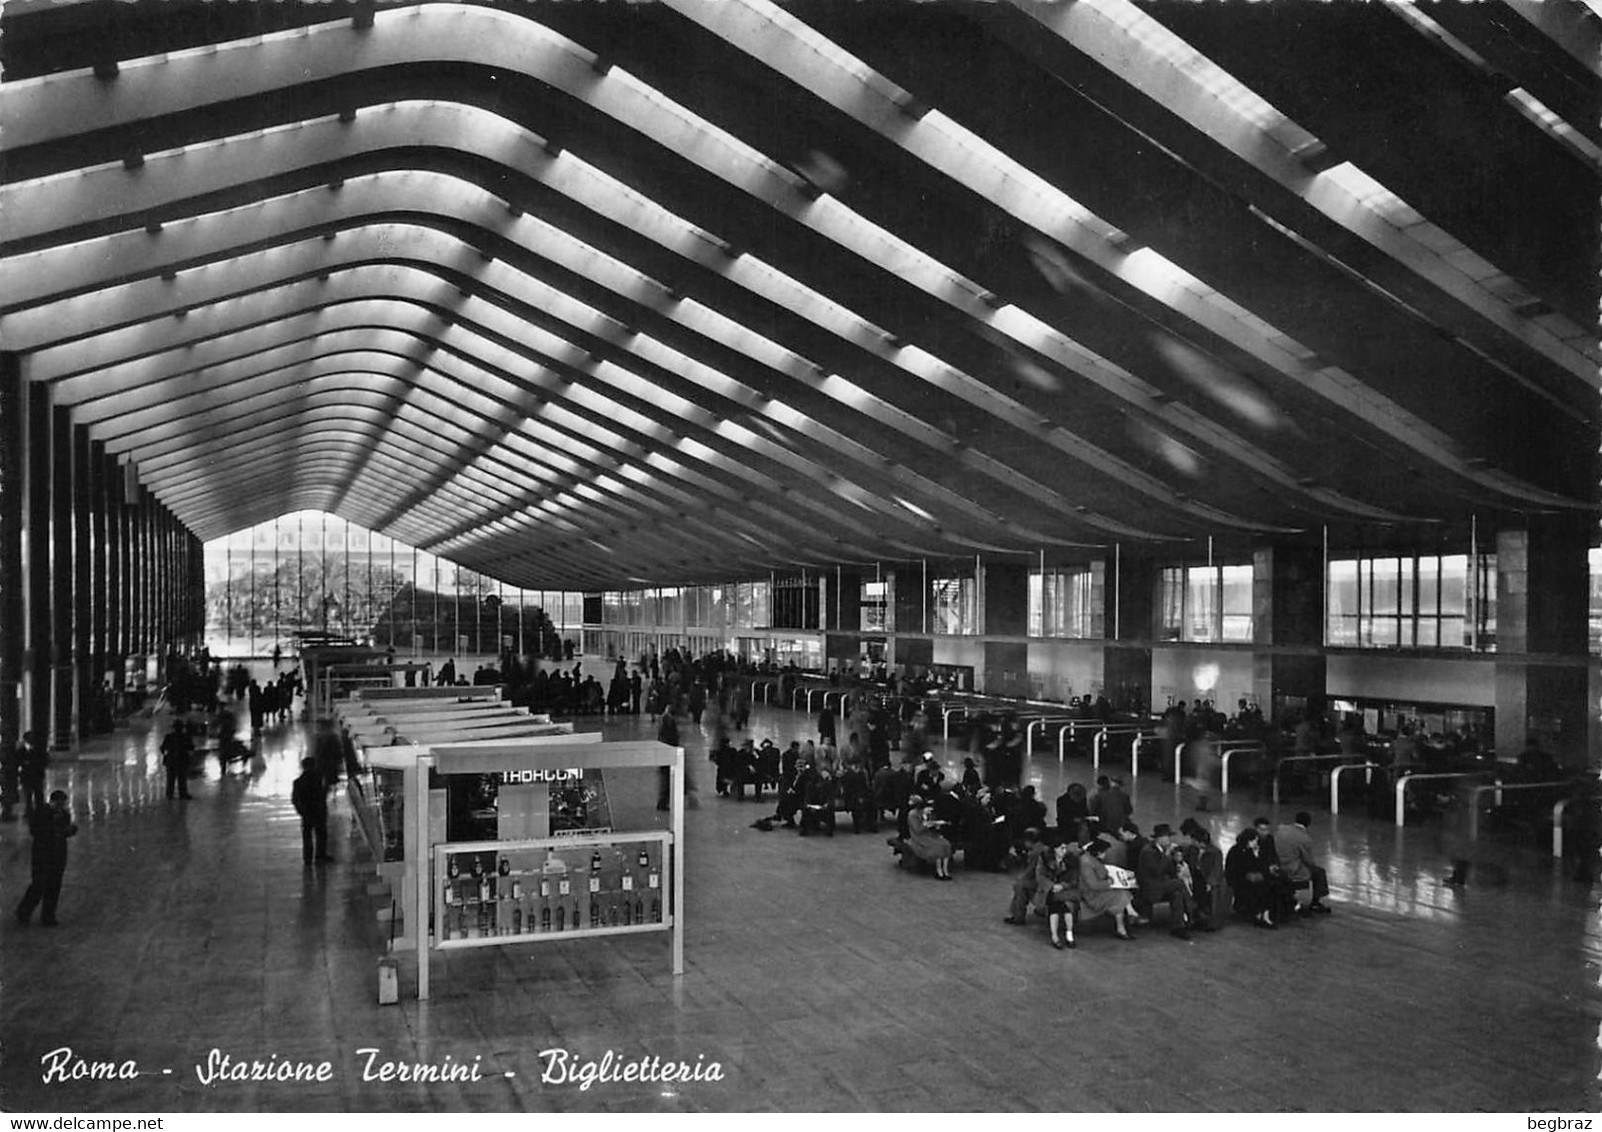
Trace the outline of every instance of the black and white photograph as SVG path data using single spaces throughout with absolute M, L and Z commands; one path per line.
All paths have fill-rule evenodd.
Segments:
M 0 29 L 0 1106 L 16 1128 L 158 1132 L 212 1114 L 514 1114 L 1113 1113 L 1136 1129 L 1245 1114 L 1493 1115 L 1507 1132 L 1579 1132 L 1602 1103 L 1602 0 L 3 0 Z

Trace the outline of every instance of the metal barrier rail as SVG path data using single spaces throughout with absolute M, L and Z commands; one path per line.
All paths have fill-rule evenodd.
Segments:
M 1131 736 L 1131 779 L 1138 777 L 1138 762 L 1139 744 L 1145 738 L 1151 737 L 1136 725 L 1104 725 L 1098 729 L 1092 741 L 1092 761 L 1093 771 L 1099 770 L 1101 756 L 1107 739 L 1113 736 Z
M 1026 726 L 1026 754 L 1032 757 L 1036 726 L 1040 727 L 1042 737 L 1044 734 L 1044 728 L 1053 723 L 1060 723 L 1069 724 L 1077 721 L 1076 717 L 1066 716 L 1052 716 L 1048 715 L 1031 720 Z
M 1358 757 L 1353 755 L 1343 754 L 1330 754 L 1326 755 L 1294 755 L 1281 760 L 1274 770 L 1272 791 L 1273 801 L 1276 805 L 1280 802 L 1281 771 L 1288 765 L 1292 763 L 1312 763 L 1337 762 Z
M 1481 793 L 1492 790 L 1495 794 L 1495 804 L 1501 806 L 1503 792 L 1518 790 L 1559 787 L 1573 787 L 1573 782 L 1565 780 L 1552 782 L 1503 784 L 1499 780 L 1495 783 L 1478 786 L 1471 789 L 1469 798 L 1470 808 L 1468 835 L 1471 841 L 1477 840 L 1479 819 L 1479 797 Z
M 1372 783 L 1372 770 L 1380 768 L 1381 764 L 1370 762 L 1347 763 L 1334 767 L 1331 772 L 1330 791 L 1330 813 L 1337 816 L 1339 812 L 1339 783 L 1341 774 L 1348 770 L 1363 769 L 1367 772 L 1365 776 L 1365 782 Z
M 1064 761 L 1066 754 L 1066 746 L 1068 742 L 1077 741 L 1079 731 L 1081 728 L 1099 731 L 1109 727 L 1129 726 L 1117 724 L 1106 724 L 1099 720 L 1072 719 L 1059 731 L 1058 746 L 1059 761 Z
M 1229 772 L 1230 760 L 1234 755 L 1245 752 L 1267 754 L 1266 744 L 1257 740 L 1220 741 L 1219 750 L 1221 761 L 1221 794 L 1225 795 L 1229 794 Z
M 1402 775 L 1398 780 L 1395 787 L 1395 801 L 1394 824 L 1398 827 L 1405 826 L 1405 791 L 1410 782 L 1420 780 L 1451 779 L 1473 777 L 1481 775 L 1498 773 L 1497 768 L 1488 768 L 1480 771 L 1451 772 L 1439 772 L 1418 774 L 1410 773 Z
M 1138 765 L 1142 744 L 1149 743 L 1160 743 L 1164 738 L 1163 733 L 1158 731 L 1145 731 L 1137 733 L 1131 745 L 1131 755 L 1132 777 L 1138 776 Z
M 969 715 L 967 705 L 942 707 L 943 727 L 943 738 L 949 741 L 951 729 L 951 720 L 954 715 L 960 713 L 965 720 Z
M 1552 854 L 1554 858 L 1562 860 L 1564 848 L 1564 842 L 1562 820 L 1568 804 L 1571 799 L 1565 798 L 1560 800 L 1554 805 L 1552 823 Z

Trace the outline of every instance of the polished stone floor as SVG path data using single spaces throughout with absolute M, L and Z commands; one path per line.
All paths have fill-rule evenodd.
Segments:
M 414 959 L 403 958 L 401 1005 L 376 1006 L 376 964 L 386 938 L 367 888 L 373 872 L 341 798 L 332 823 L 335 865 L 304 871 L 288 791 L 309 732 L 303 723 L 268 729 L 252 766 L 220 774 L 212 759 L 188 803 L 164 799 L 157 747 L 166 722 L 160 714 L 56 760 L 49 785 L 69 790 L 79 820 L 57 929 L 0 919 L 0 1107 L 11 1111 L 586 1110 L 1595 1110 L 1602 1099 L 1602 928 L 1597 897 L 1530 850 L 1500 849 L 1492 883 L 1445 888 L 1438 834 L 1315 809 L 1314 838 L 1329 867 L 1338 913 L 1272 933 L 1236 926 L 1185 943 L 1151 929 L 1134 945 L 1115 942 L 1105 921 L 1082 929 L 1077 951 L 1051 950 L 1042 929 L 1004 926 L 1009 877 L 958 870 L 951 885 L 896 869 L 881 836 L 810 838 L 749 828 L 766 808 L 713 796 L 704 735 L 687 726 L 681 732 L 701 790 L 687 818 L 686 974 L 668 974 L 665 937 L 654 935 L 454 952 L 436 961 L 433 999 L 414 999 Z M 557 1047 L 581 1059 L 653 1057 L 720 1068 L 722 1080 L 573 1083 L 544 1082 L 541 1051 Z M 196 1072 L 214 1047 L 238 1060 L 332 1062 L 330 1081 L 201 1083 Z M 432 1084 L 363 1080 L 367 1059 L 478 1066 L 480 1080 Z M 42 1059 L 65 1046 L 87 1062 L 137 1063 L 134 1080 L 43 1081 Z M 0 826 L 0 886 L 13 903 L 27 879 L 28 842 L 20 824 Z M 1144 826 L 1185 816 L 1173 786 L 1135 782 L 1136 817 Z M 1047 801 L 1090 768 L 1051 754 L 1027 768 Z M 784 742 L 809 730 L 804 715 L 758 707 L 751 730 Z M 1209 819 L 1223 840 L 1260 811 L 1286 817 L 1244 798 Z M 609 738 L 655 734 L 643 717 L 605 725 Z M 650 811 L 638 798 L 618 797 L 619 812 Z M 935 747 L 952 769 L 962 752 Z

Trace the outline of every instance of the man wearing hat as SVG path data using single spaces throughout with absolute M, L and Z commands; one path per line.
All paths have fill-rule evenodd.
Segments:
M 15 912 L 18 923 L 27 924 L 31 919 L 34 908 L 42 903 L 41 923 L 45 926 L 57 926 L 56 914 L 68 855 L 67 841 L 78 832 L 67 805 L 69 795 L 57 789 L 50 794 L 48 806 L 34 808 L 29 817 L 32 836 L 31 882 Z
M 1183 939 L 1191 938 L 1190 927 L 1194 917 L 1194 903 L 1191 892 L 1180 878 L 1169 851 L 1173 843 L 1172 829 L 1165 822 L 1153 827 L 1150 838 L 1140 850 L 1136 867 L 1141 903 L 1148 909 L 1158 903 L 1169 903 L 1172 913 L 1172 934 Z
M 925 751 L 920 766 L 914 777 L 914 788 L 917 793 L 928 799 L 940 791 L 941 783 L 945 776 L 935 759 L 933 753 Z

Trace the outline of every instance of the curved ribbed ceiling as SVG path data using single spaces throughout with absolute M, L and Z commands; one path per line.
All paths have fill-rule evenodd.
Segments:
M 1308 74 L 1329 96 L 1312 102 L 1261 65 L 1263 48 L 1306 35 L 1301 16 L 1256 5 L 1251 42 L 1211 41 L 1272 90 L 1258 90 L 1184 37 L 1210 34 L 1183 7 L 1112 0 L 884 9 L 756 0 L 671 0 L 663 5 L 386 6 L 375 13 L 282 5 L 274 18 L 308 25 L 247 38 L 163 44 L 162 3 L 6 7 L 6 45 L 61 64 L 0 85 L 6 163 L 0 342 L 193 531 L 209 538 L 300 508 L 324 509 L 513 584 L 539 589 L 704 580 L 839 563 L 1017 553 L 1084 557 L 1109 544 L 1288 537 L 1325 522 L 1407 531 L 1535 509 L 1595 507 L 1595 277 L 1551 260 L 1589 256 L 1563 229 L 1597 194 L 1596 76 L 1563 42 L 1510 77 L 1478 24 L 1442 26 L 1409 10 L 1349 12 L 1388 63 L 1399 126 L 1428 104 L 1399 77 L 1408 66 L 1491 108 L 1475 132 L 1441 127 L 1443 148 L 1481 147 L 1481 162 L 1540 166 L 1552 187 L 1530 214 L 1504 218 L 1543 256 L 1502 240 L 1496 216 L 1457 206 L 1437 218 L 1428 152 L 1399 167 L 1381 144 L 1370 153 L 1338 109 L 1342 86 L 1372 75 Z M 170 51 L 115 59 L 124 38 Z

